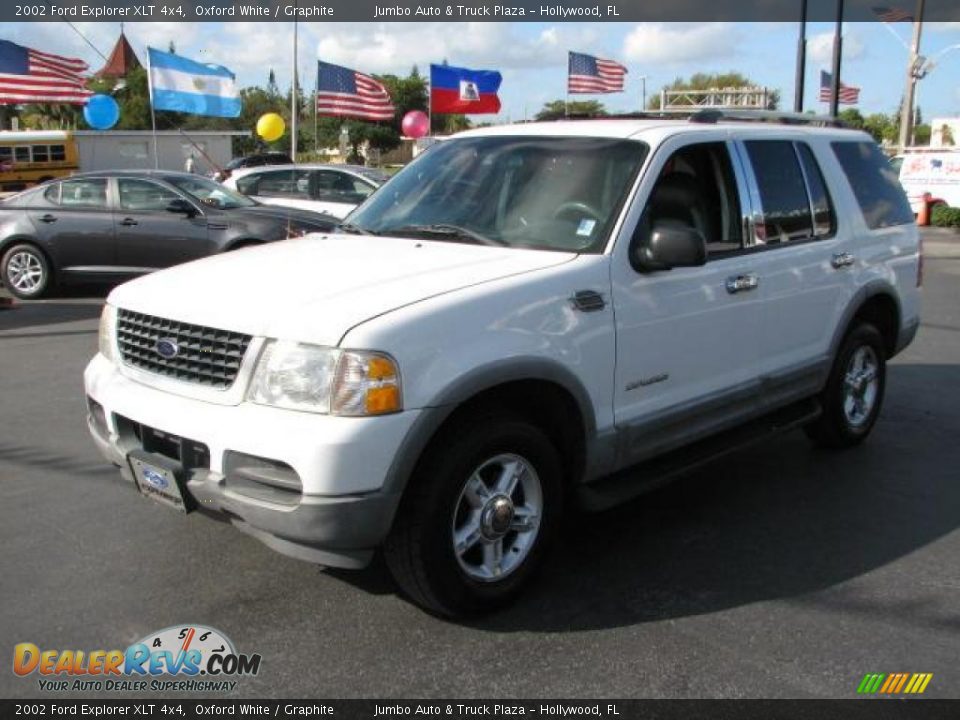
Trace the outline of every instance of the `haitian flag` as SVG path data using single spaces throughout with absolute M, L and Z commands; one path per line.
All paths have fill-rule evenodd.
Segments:
M 431 109 L 432 113 L 494 114 L 500 112 L 501 104 L 497 94 L 503 76 L 497 71 L 474 70 L 443 65 L 430 65 L 430 95 Z

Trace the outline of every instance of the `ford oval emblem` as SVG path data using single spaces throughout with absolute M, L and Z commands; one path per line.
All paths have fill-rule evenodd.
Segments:
M 157 489 L 160 490 L 167 488 L 168 482 L 165 476 L 161 473 L 149 468 L 143 468 L 142 471 L 144 479 L 148 484 Z
M 171 338 L 161 338 L 156 341 L 155 348 L 156 352 L 162 357 L 166 359 L 173 359 L 179 354 L 179 346 L 175 340 Z

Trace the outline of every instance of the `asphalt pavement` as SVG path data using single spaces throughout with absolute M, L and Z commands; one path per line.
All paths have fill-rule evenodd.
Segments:
M 82 291 L 0 312 L 0 658 L 0 697 L 52 697 L 37 685 L 37 676 L 16 678 L 9 665 L 15 643 L 31 642 L 45 649 L 120 649 L 155 630 L 197 622 L 223 630 L 241 652 L 262 654 L 260 674 L 242 680 L 232 697 L 428 698 L 656 697 L 660 698 L 853 697 L 865 672 L 933 672 L 926 696 L 960 698 L 960 269 L 960 235 L 928 231 L 923 324 L 915 343 L 891 364 L 883 416 L 866 445 L 839 455 L 812 449 L 800 431 L 724 459 L 615 511 L 571 518 L 541 575 L 515 607 L 467 625 L 435 619 L 399 597 L 382 564 L 361 572 L 330 571 L 279 555 L 229 526 L 196 515 L 182 516 L 138 495 L 98 456 L 87 434 L 81 374 L 97 347 L 97 321 L 103 294 Z

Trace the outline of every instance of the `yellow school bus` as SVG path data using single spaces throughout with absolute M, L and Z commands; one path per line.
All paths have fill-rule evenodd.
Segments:
M 77 145 L 72 133 L 65 131 L 0 131 L 0 190 L 5 191 L 20 190 L 43 181 L 68 175 L 76 171 L 79 166 Z

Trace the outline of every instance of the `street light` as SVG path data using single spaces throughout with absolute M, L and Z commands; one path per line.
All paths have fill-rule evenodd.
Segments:
M 935 68 L 938 61 L 949 52 L 960 49 L 960 43 L 946 47 L 931 58 L 918 57 L 919 64 L 915 69 L 914 77 L 917 79 L 923 79 Z

